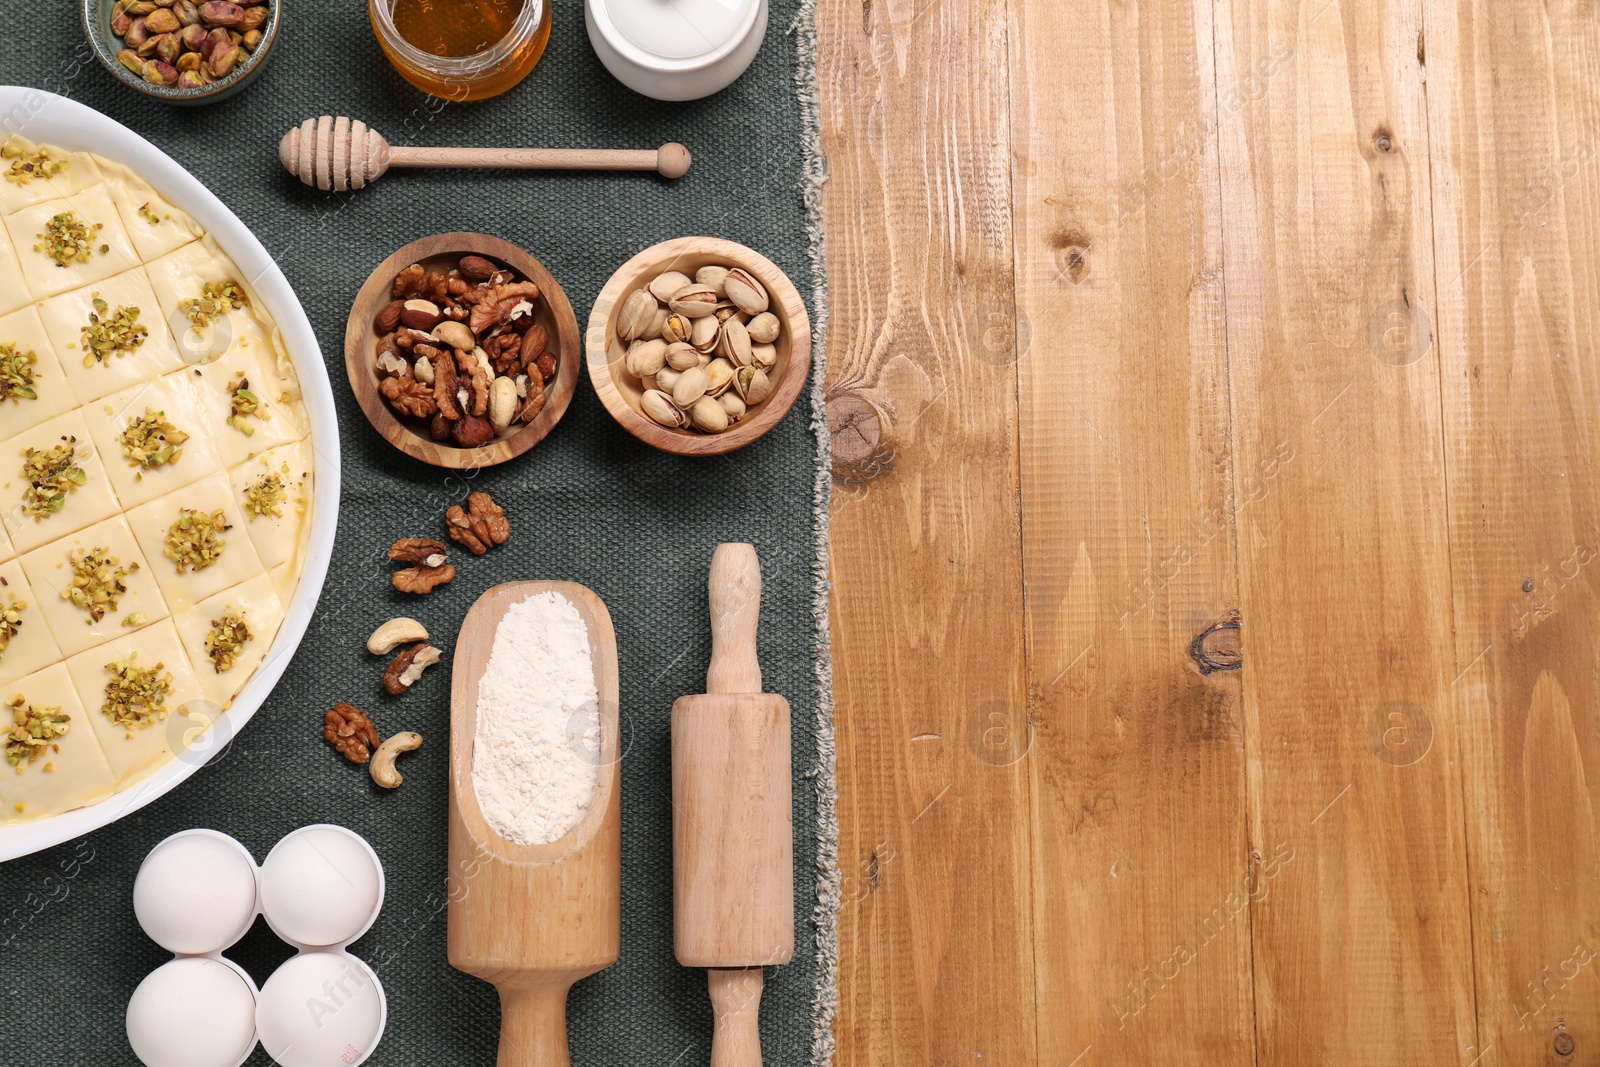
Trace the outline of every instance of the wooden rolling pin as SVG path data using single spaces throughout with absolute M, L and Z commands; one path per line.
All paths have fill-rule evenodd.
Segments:
M 390 167 L 653 171 L 671 180 L 683 176 L 691 165 L 691 155 L 683 145 L 673 142 L 651 150 L 395 147 L 361 121 L 342 117 L 320 116 L 290 130 L 280 141 L 279 158 L 285 168 L 305 183 L 329 192 L 359 189 L 381 177 Z
M 453 966 L 496 985 L 502 1002 L 498 1067 L 570 1067 L 565 1011 L 568 991 L 575 982 L 616 962 L 620 945 L 620 817 L 618 759 L 618 670 L 614 630 L 603 602 L 590 589 L 570 583 L 526 581 L 498 585 L 485 592 L 469 611 L 457 638 L 452 685 L 449 821 L 448 959 Z M 546 590 L 558 593 L 576 606 L 588 629 L 600 707 L 602 737 L 598 780 L 590 808 L 577 826 L 555 843 L 526 845 L 508 841 L 489 827 L 478 804 L 472 782 L 472 756 L 476 733 L 478 684 L 489 660 L 497 627 L 511 605 Z
M 765 965 L 786 963 L 794 950 L 793 833 L 790 710 L 784 697 L 764 693 L 756 648 L 762 581 L 755 549 L 749 544 L 722 544 L 714 552 L 708 583 L 713 645 L 705 695 L 680 697 L 672 710 L 672 760 L 675 933 L 675 955 L 683 966 L 707 968 L 714 1019 L 711 1067 L 761 1067 L 761 1051 L 757 1019 Z

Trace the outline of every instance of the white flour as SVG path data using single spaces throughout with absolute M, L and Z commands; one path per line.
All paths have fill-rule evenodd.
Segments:
M 575 606 L 556 592 L 539 593 L 511 606 L 498 626 L 488 663 L 479 684 L 472 777 L 478 803 L 490 827 L 507 839 L 526 845 L 557 841 L 580 822 L 590 803 L 598 781 L 600 724 L 598 702 L 587 628 Z

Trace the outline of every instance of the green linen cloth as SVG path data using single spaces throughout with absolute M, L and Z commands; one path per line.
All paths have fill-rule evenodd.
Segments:
M 161 838 L 188 827 L 211 827 L 238 837 L 259 861 L 284 833 L 311 822 L 338 822 L 368 837 L 385 864 L 388 896 L 380 918 L 352 950 L 375 966 L 388 998 L 388 1029 L 371 1063 L 385 1065 L 493 1064 L 499 1006 L 493 989 L 446 962 L 446 832 L 449 666 L 437 667 L 400 699 L 381 694 L 382 662 L 363 651 L 371 628 L 398 613 L 420 617 L 447 655 L 467 607 L 493 583 L 528 578 L 580 581 L 605 599 L 617 629 L 622 695 L 622 949 L 619 963 L 574 987 L 568 1011 L 574 1064 L 706 1064 L 712 1025 L 703 972 L 679 968 L 672 951 L 669 706 L 678 695 L 702 692 L 709 653 L 706 569 L 717 542 L 753 541 L 763 558 L 765 587 L 760 648 L 767 688 L 790 699 L 794 717 L 796 952 L 792 964 L 770 970 L 761 1015 L 768 1064 L 800 1064 L 810 1060 L 818 964 L 815 627 L 813 614 L 815 445 L 807 395 L 764 440 L 726 457 L 690 462 L 636 443 L 603 411 L 583 374 L 569 412 L 547 441 L 516 461 L 474 474 L 445 472 L 408 459 L 373 432 L 350 395 L 341 346 L 350 303 L 371 270 L 401 243 L 448 230 L 486 231 L 532 251 L 566 289 L 582 328 L 595 295 L 615 268 L 646 245 L 685 234 L 723 235 L 765 252 L 811 297 L 803 181 L 805 129 L 795 83 L 800 0 L 773 0 L 768 37 L 752 68 L 733 87 L 705 101 L 665 105 L 637 96 L 610 78 L 587 43 L 581 0 L 556 0 L 550 48 L 528 80 L 500 98 L 469 105 L 442 105 L 403 83 L 379 53 L 362 0 L 286 0 L 284 29 L 261 77 L 233 99 L 195 110 L 159 105 L 122 87 L 86 53 L 74 2 L 53 0 L 17 20 L 0 60 L 0 82 L 43 87 L 89 104 L 141 133 L 195 173 L 263 240 L 297 292 L 322 345 L 340 417 L 343 484 L 337 545 L 316 617 L 273 695 L 226 751 L 167 797 L 82 840 L 0 866 L 0 1065 L 135 1064 L 123 1030 L 125 1002 L 144 975 L 170 958 L 135 925 L 130 892 L 141 859 Z M 694 169 L 677 183 L 643 175 L 396 171 L 354 195 L 325 194 L 305 187 L 277 165 L 278 138 L 305 118 L 327 113 L 361 118 L 396 144 L 648 147 L 678 139 L 694 152 Z M 384 550 L 401 535 L 443 536 L 442 511 L 475 488 L 488 489 L 512 517 L 512 540 L 481 560 L 456 549 L 457 580 L 424 599 L 393 592 Z M 427 742 L 404 760 L 405 785 L 386 794 L 321 740 L 322 712 L 341 698 L 368 710 L 382 733 L 416 729 Z M 260 982 L 291 952 L 259 922 L 230 955 Z

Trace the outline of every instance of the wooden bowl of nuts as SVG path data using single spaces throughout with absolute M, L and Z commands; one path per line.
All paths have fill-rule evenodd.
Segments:
M 409 243 L 380 264 L 358 293 L 347 324 L 345 355 L 351 387 L 369 421 L 388 441 L 407 454 L 435 466 L 463 469 L 496 465 L 523 453 L 543 439 L 563 416 L 575 391 L 579 358 L 577 322 L 564 292 L 538 260 L 505 240 L 475 233 L 447 233 Z
M 638 253 L 613 275 L 593 305 L 586 334 L 586 357 L 591 383 L 606 409 L 629 433 L 652 446 L 681 455 L 718 455 L 743 447 L 764 435 L 783 418 L 807 383 L 811 360 L 811 337 L 805 305 L 788 277 L 763 255 L 734 242 L 707 236 L 669 240 Z

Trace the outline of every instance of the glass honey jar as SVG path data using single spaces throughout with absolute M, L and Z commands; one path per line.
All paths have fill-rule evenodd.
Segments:
M 409 82 L 431 95 L 456 102 L 484 99 L 505 92 L 521 81 L 536 66 L 548 43 L 551 27 L 550 0 L 368 0 L 369 16 L 381 48 L 397 71 Z

